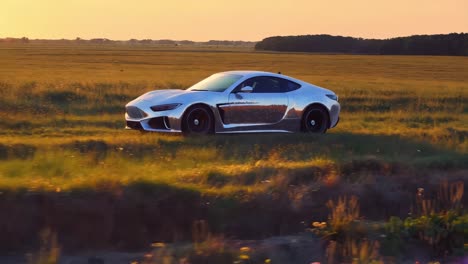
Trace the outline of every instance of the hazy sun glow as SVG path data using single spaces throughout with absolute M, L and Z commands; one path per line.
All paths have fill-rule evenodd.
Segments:
M 0 37 L 21 37 L 54 39 L 79 37 L 87 39 L 99 37 L 120 40 L 135 39 L 186 39 L 200 41 L 213 39 L 240 40 L 260 40 L 268 36 L 281 35 L 324 34 L 341 35 L 370 38 L 384 38 L 417 34 L 428 34 L 458 32 L 468 32 L 468 0 L 395 0 L 391 1 L 375 0 L 240 0 L 233 1 L 214 0 L 0 0 Z

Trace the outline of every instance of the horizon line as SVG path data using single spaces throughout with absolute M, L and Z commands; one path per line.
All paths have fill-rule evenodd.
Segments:
M 266 37 L 261 40 L 239 40 L 217 39 L 202 40 L 178 39 L 162 38 L 158 39 L 146 38 L 139 39 L 135 38 L 123 39 L 113 39 L 102 37 L 86 38 L 82 38 L 78 36 L 75 38 L 30 38 L 26 36 L 18 37 L 0 37 L 0 39 L 19 39 L 26 38 L 29 40 L 36 40 L 55 41 L 66 40 L 73 41 L 78 39 L 86 41 L 87 40 L 103 39 L 111 41 L 124 41 L 137 40 L 139 41 L 144 40 L 159 41 L 164 40 L 177 42 L 188 41 L 198 43 L 214 41 L 244 42 L 259 42 L 265 39 L 273 37 L 286 37 L 309 36 L 313 36 L 326 35 L 336 37 L 349 37 L 358 39 L 373 40 L 387 40 L 391 39 L 418 36 L 446 35 L 455 34 L 468 34 L 468 32 L 452 32 L 448 33 L 424 34 L 416 34 L 386 38 L 367 38 L 352 36 L 338 35 L 334 35 L 325 33 L 313 34 L 291 35 L 278 35 Z

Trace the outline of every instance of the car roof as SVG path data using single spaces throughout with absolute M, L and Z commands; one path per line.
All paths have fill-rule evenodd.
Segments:
M 233 71 L 228 71 L 222 72 L 220 73 L 233 74 L 237 74 L 242 75 L 246 77 L 252 77 L 260 75 L 267 76 L 271 76 L 284 78 L 298 81 L 301 81 L 294 78 L 284 75 L 280 73 L 275 73 L 262 71 L 244 70 L 237 70 Z
M 242 75 L 246 78 L 248 78 L 258 76 L 270 76 L 277 77 L 289 80 L 300 84 L 309 86 L 326 91 L 333 93 L 334 92 L 330 90 L 301 80 L 279 73 L 275 73 L 262 71 L 246 70 L 237 70 L 233 71 L 229 71 L 221 72 L 219 73 L 232 74 L 237 74 Z
M 242 75 L 244 80 L 248 78 L 254 77 L 257 76 L 271 76 L 281 78 L 295 82 L 303 86 L 313 87 L 320 90 L 332 93 L 334 93 L 334 92 L 330 90 L 310 83 L 279 73 L 275 73 L 263 71 L 247 70 L 234 70 L 232 71 L 227 71 L 216 73 L 219 74 L 235 74 Z

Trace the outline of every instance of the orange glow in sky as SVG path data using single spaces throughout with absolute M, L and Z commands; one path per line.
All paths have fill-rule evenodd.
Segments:
M 260 40 L 266 37 L 280 35 L 325 34 L 372 38 L 385 38 L 418 34 L 430 34 L 460 32 L 468 32 L 468 0 L 303 0 L 233 0 L 229 1 L 219 0 L 0 0 L 0 37 L 21 37 L 53 39 L 65 38 L 72 39 L 79 37 L 86 39 L 93 38 L 107 38 L 116 40 L 139 39 L 166 39 L 203 41 L 212 39 L 223 40 Z

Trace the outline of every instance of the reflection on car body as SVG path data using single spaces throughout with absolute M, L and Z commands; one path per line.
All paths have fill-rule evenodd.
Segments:
M 148 131 L 160 132 L 209 133 L 269 132 L 295 132 L 300 131 L 318 133 L 324 133 L 329 129 L 337 125 L 339 119 L 340 107 L 337 95 L 331 91 L 285 75 L 258 71 L 231 71 L 214 74 L 185 90 L 172 89 L 151 91 L 126 104 L 126 116 L 127 128 Z

